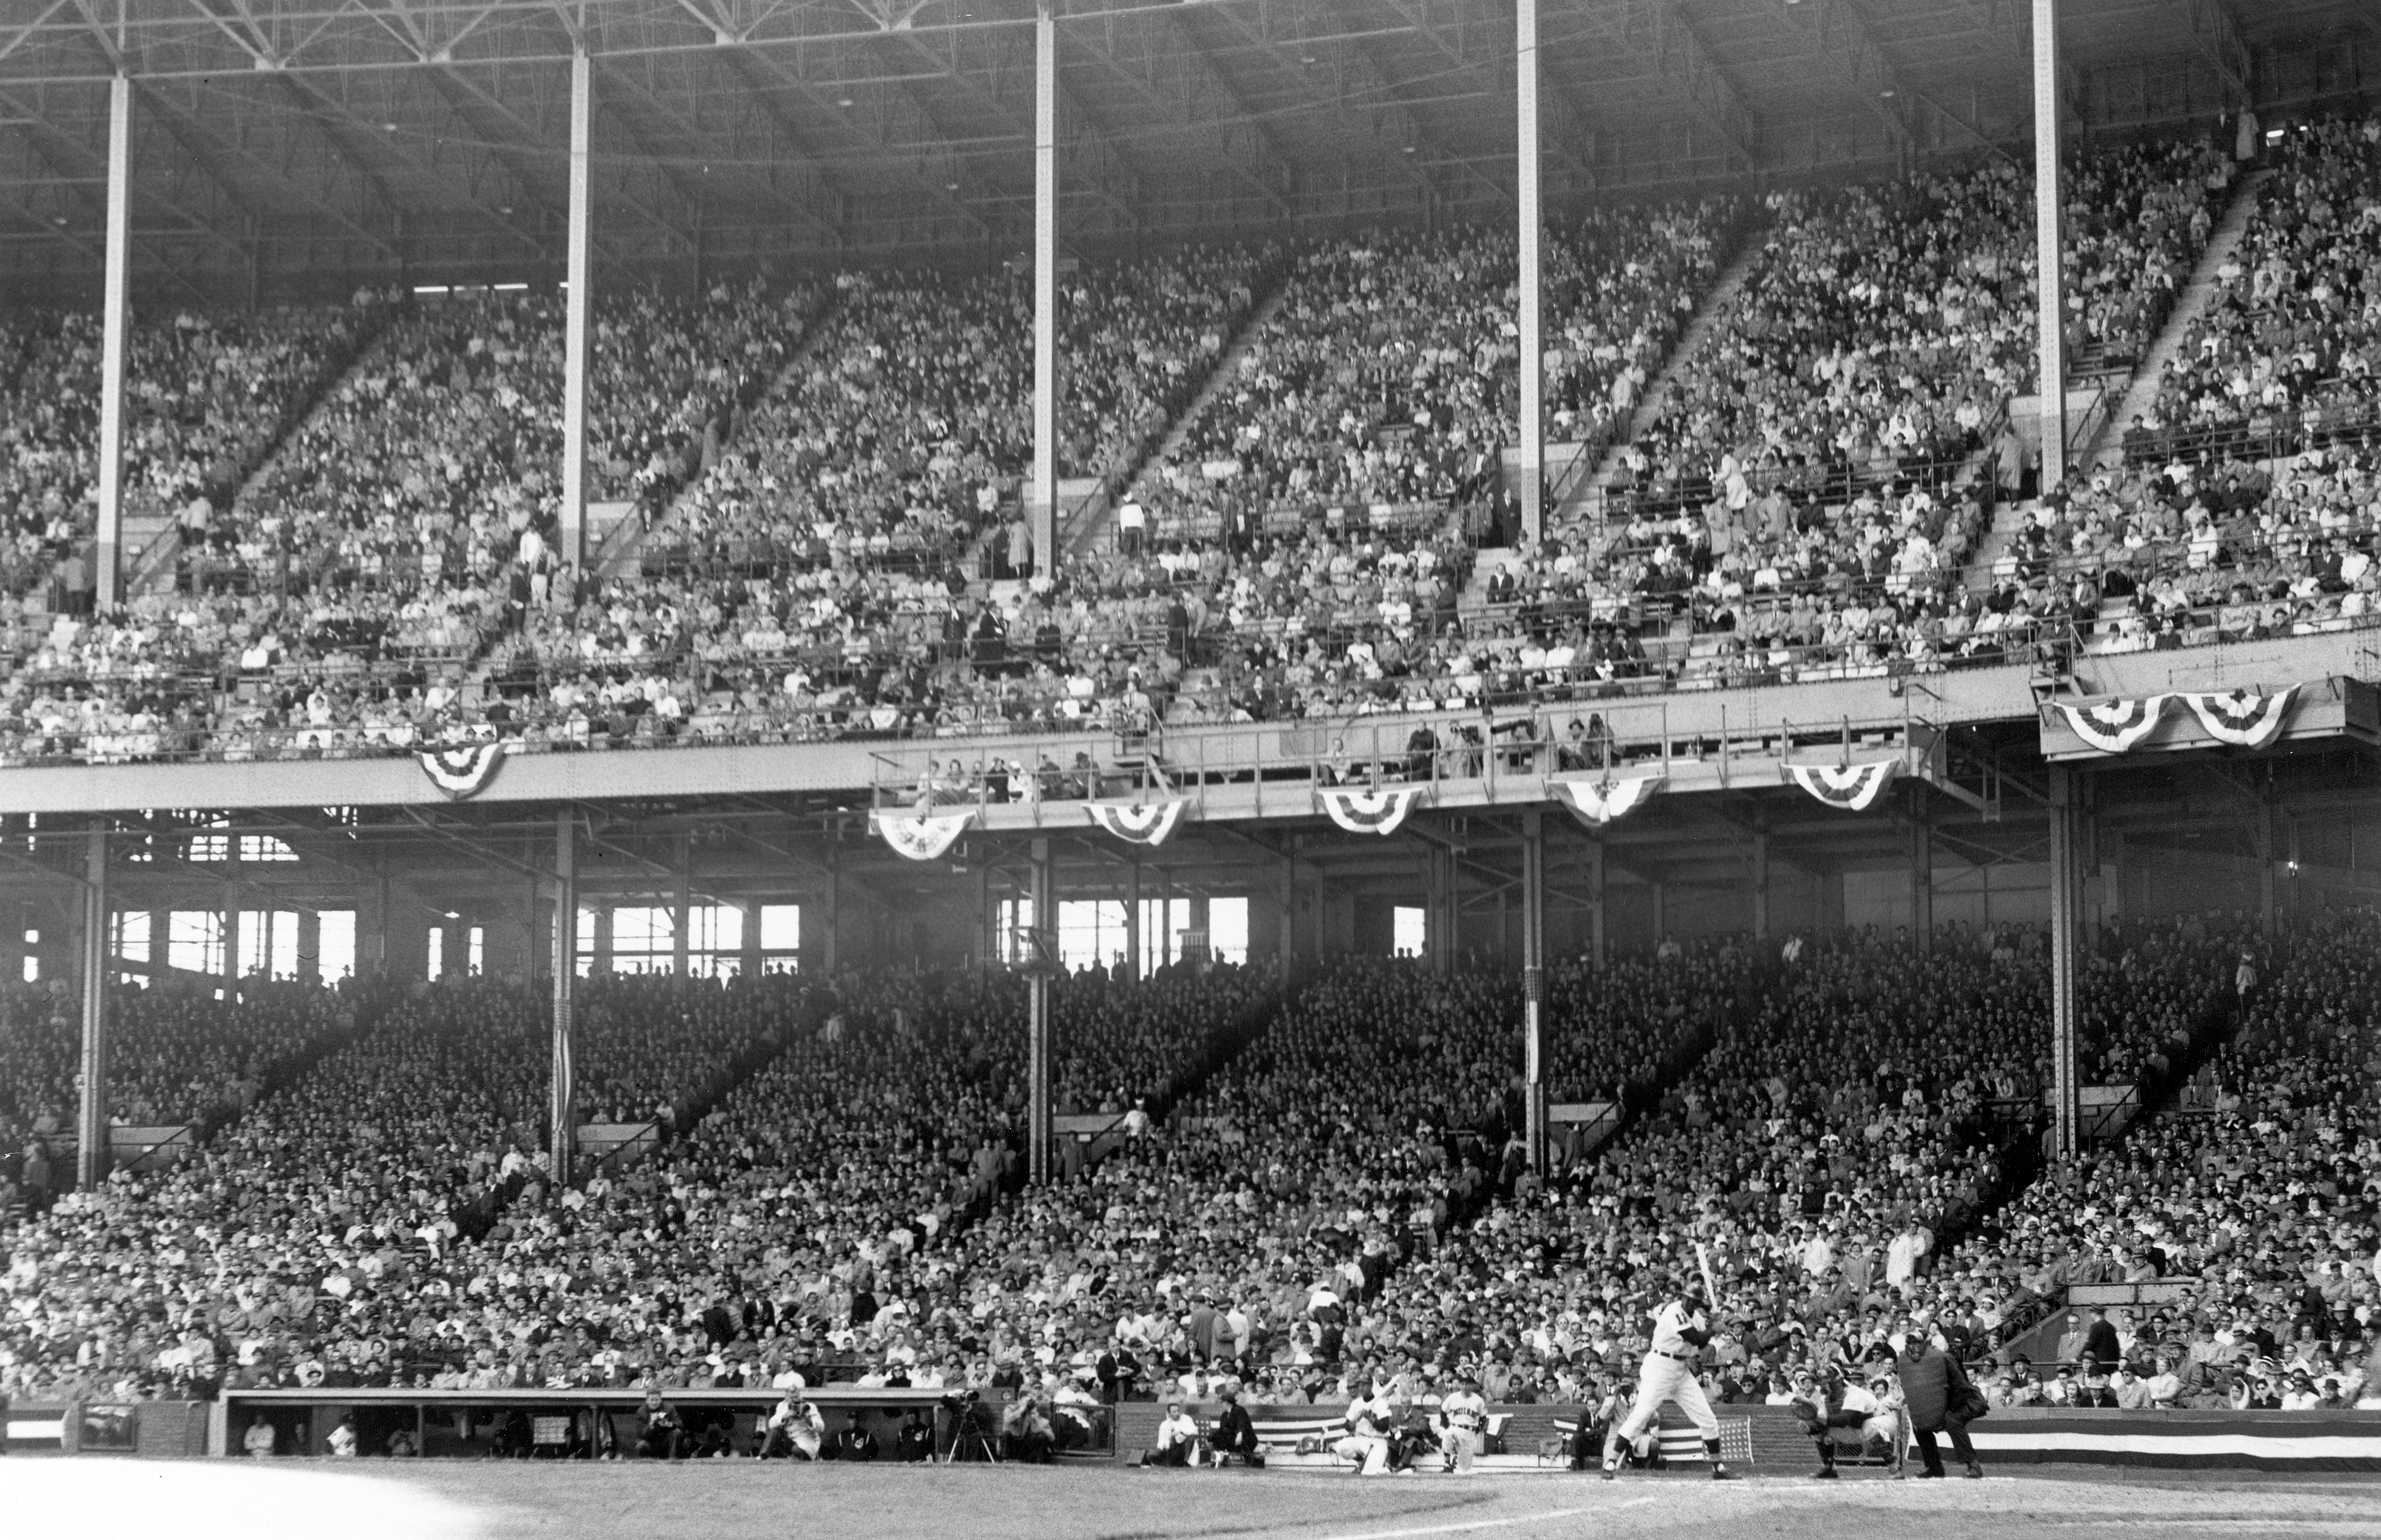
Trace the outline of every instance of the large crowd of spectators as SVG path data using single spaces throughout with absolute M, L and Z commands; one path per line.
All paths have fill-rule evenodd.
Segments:
M 1142 984 L 1097 971 L 1054 981 L 1058 1107 L 1105 1115 L 1107 1154 L 1063 1148 L 1054 1186 L 1018 1183 L 1025 1105 L 1024 984 L 1019 974 L 590 980 L 580 993 L 580 1117 L 654 1125 L 657 1144 L 555 1184 L 538 1143 L 544 1101 L 543 995 L 528 986 L 469 979 L 356 1000 L 286 985 L 237 1028 L 167 1000 L 158 1021 L 189 1029 L 189 1045 L 130 1055 L 126 1100 L 234 1097 L 192 1158 L 82 1194 L 38 1195 L 8 1233 L 0 1387 L 12 1393 L 202 1394 L 222 1384 L 788 1386 L 829 1377 L 1032 1395 L 1070 1435 L 1096 1402 L 1139 1393 L 1203 1400 L 1229 1378 L 1256 1401 L 1332 1405 L 1383 1382 L 1419 1400 L 1469 1372 L 1497 1399 L 1593 1400 L 1634 1367 L 1648 1309 L 1703 1245 L 1722 1283 L 1708 1385 L 1722 1400 L 1781 1399 L 1800 1375 L 1857 1369 L 1922 1320 L 1987 1351 L 2064 1283 L 2185 1276 L 2187 1297 L 2134 1325 L 2114 1395 L 2171 1371 L 2193 1396 L 2260 1406 L 2304 1368 L 2327 1405 L 2354 1399 L 2373 1323 L 2373 918 L 2361 912 L 2298 924 L 2271 947 L 2230 916 L 2113 927 L 2084 969 L 2084 1077 L 2182 1088 L 2184 1106 L 2006 1200 L 2042 1122 L 2047 962 L 2035 932 L 1946 933 L 1923 954 L 1902 934 L 1694 946 L 1551 972 L 1548 1034 L 1555 1096 L 1613 1099 L 1632 1120 L 1600 1148 L 1559 1140 L 1550 1171 L 1526 1167 L 1517 981 L 1417 962 L 1346 962 L 1277 1004 L 1262 972 L 1178 965 Z M 354 1026 L 316 1065 L 270 1089 L 257 1069 L 305 1042 L 293 1021 Z M 15 1105 L 55 1094 L 37 1072 L 10 1088 Z M 2022 1363 L 1994 1393 L 2029 1399 Z
M 2285 135 L 2277 181 L 2127 471 L 2058 488 L 1990 587 L 1960 581 L 2023 446 L 2003 422 L 2031 351 L 2031 212 L 2022 175 L 2008 165 L 1764 201 L 1602 210 L 1549 239 L 1548 394 L 1554 436 L 1597 448 L 1622 435 L 1740 229 L 1757 226 L 1749 275 L 1600 496 L 1486 576 L 1485 608 L 1462 604 L 1473 542 L 1506 539 L 1516 329 L 1510 236 L 1466 228 L 1081 263 L 1062 275 L 1062 466 L 1117 496 L 1117 538 L 1057 564 L 1032 548 L 1017 486 L 1027 459 L 1028 290 L 1020 273 L 841 275 L 829 288 L 719 285 L 695 299 L 641 293 L 598 306 L 592 397 L 592 490 L 639 505 L 641 571 L 571 583 L 554 552 L 560 324 L 551 296 L 487 293 L 238 320 L 188 314 L 141 329 L 134 483 L 168 497 L 182 526 L 177 588 L 94 617 L 55 594 L 18 593 L 0 617 L 18 664 L 0 696 L 0 756 L 111 762 L 200 752 L 234 757 L 378 754 L 451 736 L 515 737 L 530 749 L 1056 730 L 1352 715 L 1521 694 L 1542 699 L 1889 675 L 2030 658 L 2079 626 L 2100 650 L 2339 629 L 2369 608 L 2370 472 L 2354 444 L 2294 471 L 2170 456 L 2167 422 L 2189 397 L 2359 398 L 2371 125 L 2331 122 Z M 2228 158 L 2189 139 L 2082 153 L 2071 164 L 2070 344 L 2103 365 L 2137 358 L 2167 312 L 2234 175 Z M 0 338 L 27 409 L 12 415 L 12 529 L 29 556 L 79 527 L 83 391 L 43 383 L 93 366 L 73 317 L 17 319 Z M 229 487 L 357 336 L 380 339 L 237 498 Z M 1276 282 L 1277 305 L 1167 453 L 1132 477 Z
M 2216 273 L 2216 291 L 2161 372 L 2150 411 L 2124 426 L 2125 458 L 2153 464 L 2175 456 L 2194 460 L 2209 450 L 2259 459 L 2368 432 L 2375 422 L 2375 348 L 2381 347 L 2381 319 L 2375 319 L 2375 263 L 2381 255 L 2381 196 L 2375 191 L 2381 165 L 2381 116 L 2326 118 L 2295 126 L 2282 135 L 2275 151 L 2277 165 L 2238 247 Z
M 2068 1284 L 2171 1283 L 2139 1305 L 2102 1312 L 2106 1328 L 2072 1310 L 2050 1351 L 2033 1356 L 2006 1354 L 1991 1398 L 2010 1404 L 2277 1407 L 2347 1406 L 2375 1393 L 2367 1375 L 2381 1305 L 2372 1265 L 2381 1248 L 2375 1204 L 2381 1203 L 2381 1108 L 2372 951 L 2377 931 L 2370 910 L 2297 918 L 2280 934 L 2276 956 L 2236 975 L 2237 1033 L 2184 1084 L 2177 1109 L 2146 1118 L 2116 1144 L 2057 1163 L 1996 1217 L 1995 1232 L 1954 1253 L 1949 1263 L 1992 1283 L 2012 1305 L 2055 1300 Z

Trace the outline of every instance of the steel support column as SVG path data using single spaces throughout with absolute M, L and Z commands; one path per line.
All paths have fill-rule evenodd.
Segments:
M 1522 875 L 1521 892 L 1524 1021 L 1525 1114 L 1527 1154 L 1532 1169 L 1545 1171 L 1548 1154 L 1547 1099 L 1545 1079 L 1545 886 L 1543 814 L 1537 810 L 1526 810 L 1521 816 Z
M 1752 911 L 1752 932 L 1755 940 L 1766 940 L 1770 935 L 1770 859 L 1769 836 L 1764 822 L 1756 821 L 1751 835 L 1748 861 Z
M 821 969 L 831 978 L 838 972 L 842 961 L 840 941 L 842 916 L 838 849 L 830 846 L 827 858 L 827 877 L 824 923 L 821 928 Z
M 2082 787 L 2076 774 L 2056 765 L 2050 770 L 2051 896 L 2051 981 L 2053 1028 L 2052 1117 L 2055 1152 L 2062 1156 L 2075 1153 L 2080 1136 L 2078 956 L 2082 874 Z
M 2067 425 L 2063 334 L 2065 293 L 2060 242 L 2060 104 L 2056 0 L 2033 0 L 2033 102 L 2035 149 L 2035 203 L 2037 228 L 2038 373 L 2042 458 L 2041 484 L 2045 493 L 2063 479 L 2066 469 Z
M 2270 936 L 2276 928 L 2277 913 L 2277 842 L 2276 838 L 2277 810 L 2269 792 L 2255 813 L 2252 838 L 2259 873 L 2259 918 L 2261 930 Z
M 1128 976 L 1137 981 L 1142 977 L 1142 940 L 1143 927 L 1141 864 L 1137 860 L 1129 862 L 1128 869 L 1125 930 Z
M 82 898 L 81 972 L 82 1003 L 81 1069 L 78 1122 L 77 1185 L 83 1190 L 94 1189 L 106 1178 L 109 1162 L 109 1026 L 106 994 L 109 972 L 109 902 L 107 882 L 107 819 L 94 816 L 88 830 Z M 163 962 L 165 937 L 153 935 L 152 957 Z
M 1934 935 L 1934 886 L 1931 805 L 1923 784 L 1912 787 L 1910 834 L 1911 925 L 1917 948 L 1922 955 L 1931 954 Z
M 1591 959 L 1599 968 L 1604 964 L 1606 955 L 1606 870 L 1604 849 L 1600 841 L 1592 840 L 1587 844 L 1586 873 L 1584 896 L 1588 911 L 1588 941 Z
M 561 528 L 561 561 L 576 573 L 586 558 L 587 384 L 590 367 L 592 178 L 592 60 L 582 49 L 573 53 L 571 73 L 565 357 Z
M 690 931 L 692 903 L 691 870 L 692 857 L 691 842 L 681 838 L 679 854 L 680 862 L 673 904 L 673 976 L 682 979 L 688 976 L 690 959 Z
M 1294 856 L 1284 854 L 1276 874 L 1278 922 L 1277 959 L 1280 981 L 1284 987 L 1293 987 L 1300 980 L 1296 914 L 1297 898 L 1296 863 Z
M 1531 543 L 1541 539 L 1544 526 L 1543 486 L 1545 459 L 1542 230 L 1542 175 L 1539 110 L 1540 62 L 1537 31 L 1538 0 L 1516 0 L 1516 70 L 1518 110 L 1519 269 L 1520 501 L 1523 538 Z
M 1036 94 L 1034 185 L 1032 465 L 1027 501 L 1036 570 L 1055 570 L 1056 545 L 1056 367 L 1057 154 L 1056 137 L 1057 68 L 1056 28 L 1051 0 L 1038 0 L 1036 28 Z
M 98 502 L 92 579 L 98 605 L 104 609 L 120 603 L 122 583 L 124 409 L 130 314 L 128 290 L 130 171 L 132 92 L 129 78 L 120 72 L 110 81 L 100 426 L 97 452 Z
M 556 814 L 553 947 L 553 992 L 549 1138 L 556 1182 L 567 1185 L 571 1179 L 576 1138 L 574 1000 L 578 898 L 576 874 L 576 819 L 572 811 L 564 807 Z
M 1028 1175 L 1034 1185 L 1044 1185 L 1052 1179 L 1053 1139 L 1053 1078 L 1055 1025 L 1052 995 L 1055 972 L 1060 963 L 1056 954 L 1055 874 L 1049 839 L 1037 837 L 1031 844 L 1032 952 L 1029 959 L 1029 1082 Z

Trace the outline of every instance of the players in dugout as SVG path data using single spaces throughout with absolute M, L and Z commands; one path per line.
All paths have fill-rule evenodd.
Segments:
M 1659 1409 L 1666 1402 L 1675 1405 L 1693 1422 L 1703 1443 L 1714 1480 L 1738 1479 L 1720 1458 L 1719 1425 L 1695 1372 L 1695 1363 L 1711 1335 L 1703 1288 L 1699 1281 L 1678 1282 L 1654 1314 L 1649 1347 L 1642 1363 L 1636 1401 L 1606 1442 L 1603 1478 L 1616 1480 L 1622 1447 L 1629 1447 L 1642 1461 L 1653 1447 Z

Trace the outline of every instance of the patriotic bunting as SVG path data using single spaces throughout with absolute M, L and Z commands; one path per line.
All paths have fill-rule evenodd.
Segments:
M 2077 736 L 2094 748 L 2110 754 L 2126 752 L 2156 727 L 2169 696 L 2163 694 L 2136 699 L 2116 698 L 2096 703 L 2078 705 L 2063 702 L 2054 703 Z
M 1420 785 L 1386 787 L 1374 791 L 1355 788 L 1329 788 L 1318 792 L 1325 810 L 1335 823 L 1349 832 L 1389 835 L 1403 823 L 1424 788 Z
M 478 795 L 493 781 L 505 755 L 506 745 L 499 740 L 471 745 L 457 745 L 421 752 L 416 756 L 426 776 L 449 800 L 463 801 Z
M 1899 758 L 1841 766 L 1783 765 L 1786 776 L 1815 799 L 1841 810 L 1858 812 L 1867 809 L 1903 766 Z
M 973 807 L 948 813 L 903 813 L 873 809 L 870 815 L 871 832 L 879 835 L 897 853 L 914 861 L 930 861 L 941 856 L 977 816 Z
M 1583 823 L 1594 827 L 1627 814 L 1662 788 L 1664 777 L 1655 774 L 1630 778 L 1594 782 L 1581 780 L 1558 780 L 1552 783 L 1557 798 Z
M 2298 686 L 2292 685 L 2273 695 L 2262 695 L 2242 689 L 2225 692 L 2187 693 L 2181 696 L 2207 732 L 2223 743 L 2253 749 L 2263 749 L 2277 736 Z
M 1091 803 L 1084 806 L 1087 816 L 1105 832 L 1127 842 L 1153 846 L 1163 844 L 1174 830 L 1187 803 L 1184 799 L 1177 798 L 1151 805 L 1134 804 Z

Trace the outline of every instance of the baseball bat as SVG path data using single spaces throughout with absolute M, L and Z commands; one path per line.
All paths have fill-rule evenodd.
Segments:
M 1705 1247 L 1698 1241 L 1694 1247 L 1710 1306 L 1716 1316 L 1719 1306 L 1718 1294 Z

